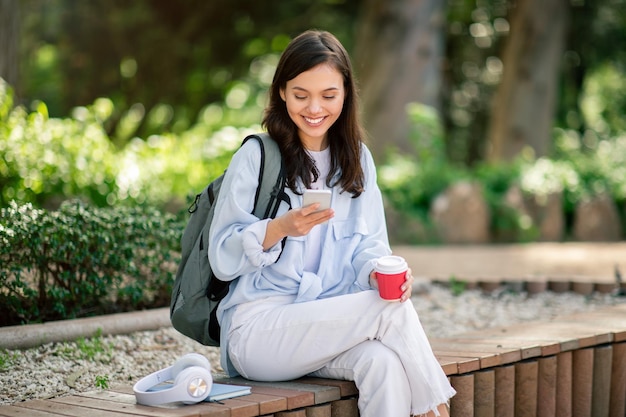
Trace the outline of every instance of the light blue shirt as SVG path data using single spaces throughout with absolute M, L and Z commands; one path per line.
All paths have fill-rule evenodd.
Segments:
M 281 242 L 264 252 L 262 245 L 269 219 L 261 220 L 252 214 L 255 193 L 258 185 L 258 174 L 260 167 L 260 147 L 257 141 L 247 141 L 234 155 L 225 176 L 217 202 L 210 234 L 209 259 L 215 275 L 225 281 L 231 281 L 229 293 L 221 302 L 217 313 L 221 328 L 221 363 L 224 370 L 231 376 L 238 374 L 229 361 L 227 352 L 229 328 L 234 308 L 239 304 L 279 295 L 295 296 L 295 302 L 304 302 L 371 289 L 368 278 L 374 267 L 374 260 L 391 252 L 388 239 L 381 193 L 376 182 L 376 171 L 372 156 L 364 144 L 361 161 L 365 176 L 365 191 L 357 198 L 337 187 L 333 188 L 331 205 L 335 213 L 321 237 L 322 244 L 320 268 L 315 272 L 304 271 L 307 237 L 288 237 L 281 255 Z M 292 208 L 302 207 L 302 196 L 295 194 L 287 188 Z M 278 212 L 278 217 L 290 208 L 283 202 Z

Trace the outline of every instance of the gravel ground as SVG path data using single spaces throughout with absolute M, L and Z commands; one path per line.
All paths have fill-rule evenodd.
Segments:
M 72 342 L 47 344 L 33 349 L 0 351 L 0 404 L 8 404 L 26 400 L 51 398 L 92 390 L 121 383 L 131 385 L 143 376 L 174 363 L 179 356 L 191 352 L 197 352 L 208 356 L 215 372 L 220 372 L 218 349 L 203 346 L 181 335 L 172 328 L 164 328 L 156 331 L 147 331 L 124 335 L 99 337 Z M 428 337 L 446 337 L 469 331 L 529 321 L 549 319 L 557 316 L 586 311 L 626 302 L 626 298 L 596 293 L 591 296 L 583 296 L 578 294 L 545 292 L 534 295 L 501 291 L 485 294 L 477 290 L 465 291 L 456 297 L 448 289 L 435 285 L 423 284 L 421 293 L 412 298 Z

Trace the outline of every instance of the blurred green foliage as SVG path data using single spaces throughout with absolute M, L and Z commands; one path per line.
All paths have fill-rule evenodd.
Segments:
M 257 2 L 250 0 L 225 0 L 172 2 L 167 0 L 136 0 L 132 2 L 103 0 L 21 0 L 19 4 L 20 34 L 20 104 L 28 105 L 35 100 L 45 101 L 51 117 L 67 117 L 75 107 L 92 105 L 99 97 L 107 97 L 113 105 L 113 112 L 101 126 L 116 146 L 122 147 L 135 137 L 145 138 L 170 132 L 180 134 L 195 124 L 208 104 L 215 103 L 221 108 L 236 110 L 245 121 L 238 121 L 237 126 L 258 122 L 277 57 L 291 37 L 306 29 L 319 28 L 334 32 L 350 52 L 358 42 L 359 17 L 367 14 L 365 8 L 379 8 L 381 3 L 352 0 L 321 0 L 314 3 L 304 0 Z M 445 35 L 441 115 L 446 155 L 452 163 L 472 166 L 483 160 L 488 148 L 486 131 L 489 120 L 491 100 L 503 74 L 502 50 L 510 32 L 509 21 L 516 8 L 512 0 L 450 0 L 446 2 Z M 614 125 L 622 123 L 624 96 L 623 82 L 626 59 L 625 0 L 569 1 L 569 26 L 566 34 L 556 113 L 556 126 L 581 132 L 591 129 L 610 136 L 619 134 L 599 125 L 594 115 L 599 112 Z M 610 77 L 614 80 L 598 86 L 594 80 Z
M 445 147 L 439 118 L 433 110 L 421 105 L 414 105 L 407 108 L 412 125 L 411 138 L 416 148 L 417 159 L 396 152 L 389 155 L 389 163 L 379 166 L 379 182 L 385 198 L 390 206 L 422 223 L 425 230 L 433 228 L 429 213 L 434 199 L 450 185 L 460 180 L 472 180 L 481 183 L 491 214 L 491 234 L 496 241 L 534 241 L 538 235 L 537 224 L 506 202 L 505 196 L 512 187 L 519 187 L 523 194 L 541 200 L 552 194 L 559 193 L 563 194 L 563 213 L 567 223 L 565 240 L 569 237 L 576 206 L 587 198 L 607 192 L 621 209 L 622 223 L 626 220 L 623 212 L 626 205 L 626 133 L 607 121 L 601 113 L 598 118 L 621 134 L 602 138 L 590 130 L 581 134 L 574 129 L 554 129 L 555 154 L 553 158 L 537 158 L 528 150 L 524 152 L 512 163 L 500 164 L 479 163 L 470 168 L 451 163 L 442 151 Z M 425 243 L 422 236 L 418 236 L 413 240 L 405 243 Z M 602 79 L 597 82 L 603 84 L 610 79 Z M 427 235 L 427 240 L 436 238 Z
M 39 209 L 30 204 L 11 203 L 0 211 L 0 285 L 0 325 L 10 325 L 149 308 L 168 305 L 177 260 L 175 252 L 184 224 L 179 218 L 153 209 L 139 208 L 97 208 L 74 201 L 65 201 L 56 212 Z
M 135 137 L 122 147 L 114 146 L 102 127 L 115 107 L 109 99 L 98 99 L 90 106 L 75 108 L 69 118 L 49 118 L 44 102 L 37 102 L 30 114 L 22 106 L 10 107 L 13 99 L 10 87 L 0 83 L 3 105 L 0 109 L 0 166 L 1 203 L 4 207 L 12 200 L 34 203 L 38 207 L 55 207 L 66 198 L 80 198 L 98 207 L 113 206 L 151 206 L 177 213 L 187 206 L 191 196 L 224 171 L 232 154 L 246 135 L 261 130 L 259 125 L 236 125 L 249 120 L 245 115 L 256 112 L 256 104 L 235 109 L 213 105 L 206 106 L 195 123 L 179 133 L 154 134 L 144 139 Z M 626 133 L 607 134 L 622 131 L 622 127 L 611 119 L 612 112 L 596 112 L 596 123 L 607 126 L 606 136 L 589 129 L 582 133 L 573 129 L 556 128 L 554 132 L 555 153 L 553 157 L 537 159 L 526 150 L 512 163 L 501 165 L 479 163 L 470 168 L 450 161 L 446 154 L 444 123 L 436 111 L 421 104 L 411 104 L 407 108 L 411 124 L 411 140 L 418 158 L 391 150 L 386 164 L 379 166 L 380 186 L 389 205 L 420 222 L 428 229 L 430 225 L 429 214 L 433 200 L 452 183 L 465 179 L 481 182 L 491 211 L 493 235 L 524 241 L 533 240 L 537 235 L 536 226 L 505 202 L 505 194 L 515 185 L 526 195 L 544 197 L 552 193 L 563 193 L 563 213 L 570 226 L 577 204 L 587 198 L 605 192 L 622 208 L 626 200 Z M 614 78 L 601 72 L 593 80 L 599 91 L 610 91 L 607 87 Z M 420 236 L 410 243 L 424 243 L 429 237 Z
M 37 98 L 48 103 L 51 117 L 66 117 L 74 107 L 88 105 L 100 97 L 107 97 L 114 103 L 114 112 L 102 127 L 119 145 L 136 135 L 143 138 L 166 131 L 181 132 L 192 124 L 208 103 L 220 102 L 237 109 L 263 99 L 266 87 L 256 88 L 255 77 L 261 78 L 268 86 L 274 72 L 265 72 L 264 61 L 282 51 L 293 35 L 310 28 L 331 28 L 349 48 L 360 1 L 356 0 L 322 0 L 312 3 L 307 0 L 268 3 L 248 0 L 187 0 L 183 2 L 164 0 L 137 0 L 131 1 L 83 0 L 20 0 L 21 28 L 21 64 L 20 95 L 26 104 Z M 137 115 L 154 115 L 158 123 L 151 125 L 148 120 Z
M 122 148 L 114 146 L 102 126 L 113 111 L 113 103 L 107 99 L 99 99 L 91 106 L 74 108 L 71 118 L 49 118 L 44 102 L 37 102 L 34 111 L 29 112 L 21 106 L 11 108 L 10 104 L 13 100 L 11 88 L 0 79 L 0 122 L 0 204 L 5 206 L 12 200 L 31 202 L 40 207 L 56 207 L 63 200 L 74 197 L 83 199 L 99 207 L 118 205 L 134 205 L 143 204 L 160 207 L 172 202 L 184 205 L 187 196 L 195 193 L 224 171 L 232 154 L 247 134 L 260 131 L 260 126 L 235 127 L 233 112 L 212 105 L 204 109 L 198 122 L 179 134 L 169 133 L 152 135 L 145 139 L 135 137 Z

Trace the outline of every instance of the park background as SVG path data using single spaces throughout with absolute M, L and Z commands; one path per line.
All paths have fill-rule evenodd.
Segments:
M 391 243 L 419 245 L 589 241 L 622 241 L 626 230 L 626 0 L 440 0 L 210 1 L 0 0 L 0 200 L 1 322 L 5 325 L 167 305 L 179 249 L 179 240 L 193 196 L 224 171 L 232 154 L 247 134 L 257 132 L 267 93 L 279 54 L 293 36 L 312 27 L 333 32 L 350 51 L 361 89 L 362 111 L 386 204 Z

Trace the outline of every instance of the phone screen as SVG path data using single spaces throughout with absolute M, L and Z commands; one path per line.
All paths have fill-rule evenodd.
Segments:
M 311 190 L 307 189 L 304 193 L 303 198 L 303 207 L 307 206 L 314 203 L 320 203 L 319 210 L 324 210 L 330 208 L 331 204 L 331 190 Z

